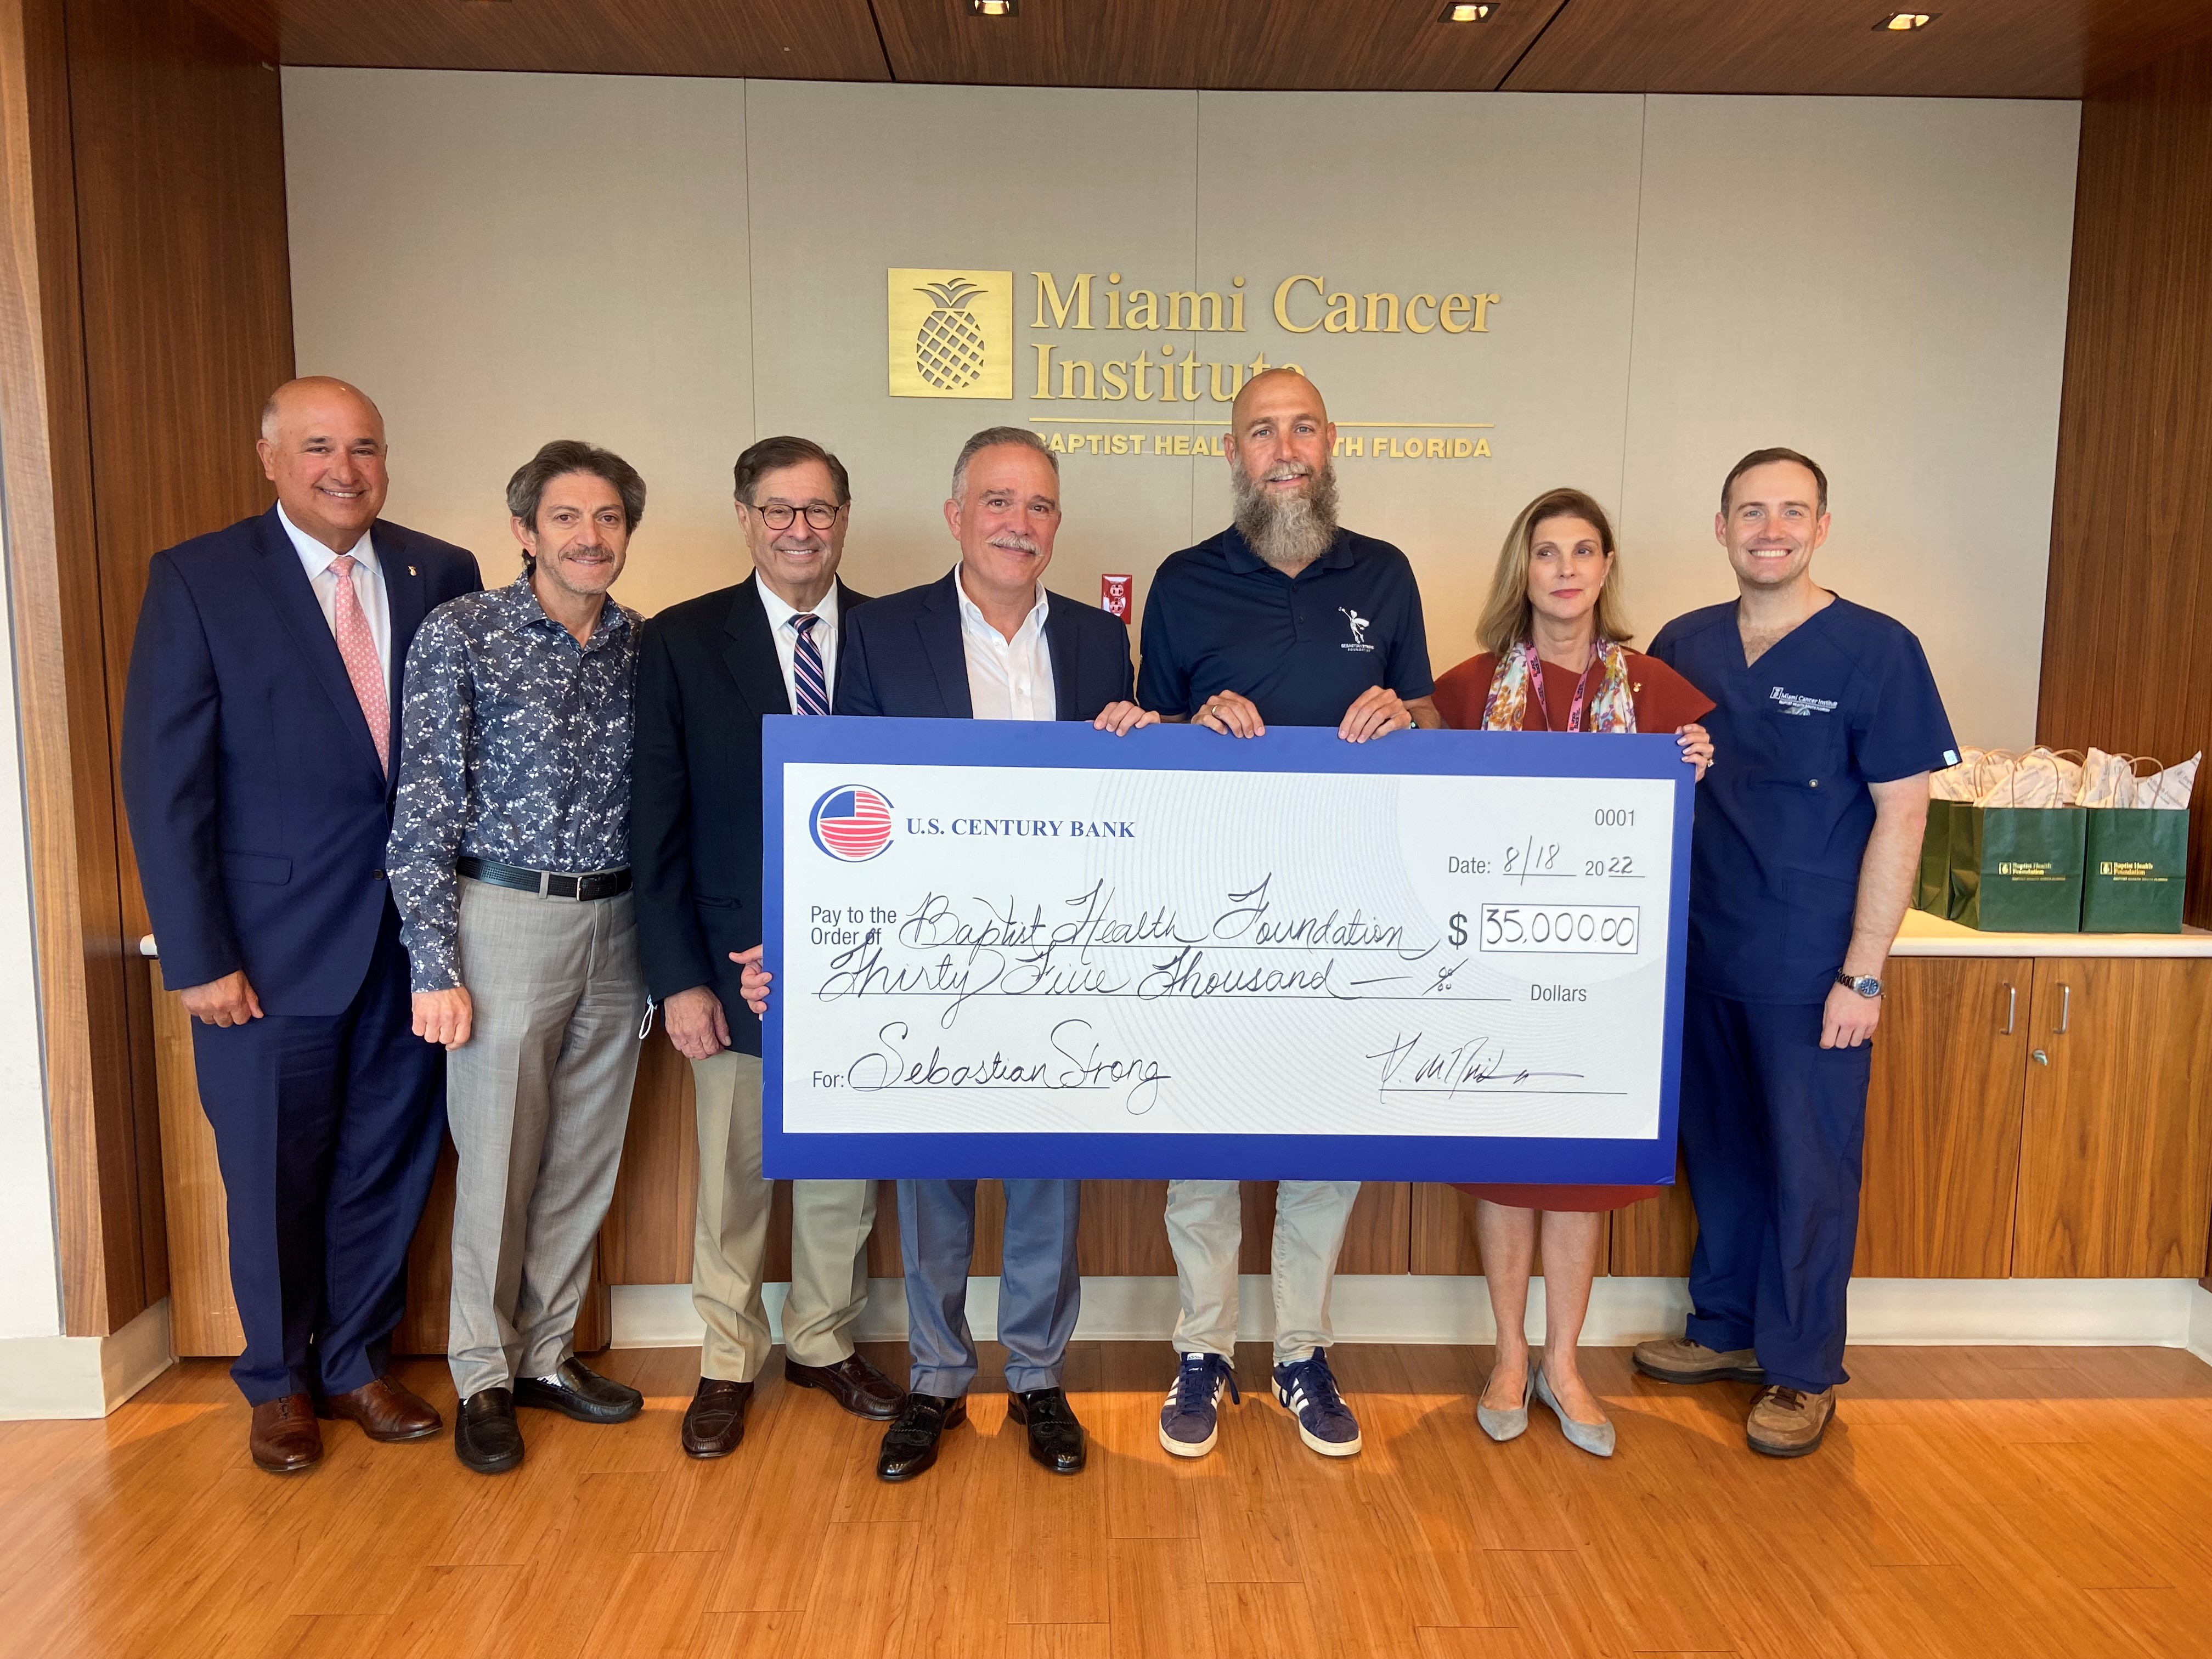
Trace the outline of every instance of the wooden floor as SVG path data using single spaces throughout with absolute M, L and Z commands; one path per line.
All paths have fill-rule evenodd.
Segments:
M 1337 1463 L 1309 1454 L 1272 1402 L 1228 1411 L 1216 1455 L 1183 1464 L 1158 1450 L 1153 1419 L 1169 1374 L 1165 1345 L 1086 1345 L 1072 1355 L 1068 1386 L 1094 1440 L 1090 1471 L 1059 1480 L 1032 1466 L 991 1391 L 929 1476 L 896 1489 L 872 1478 L 877 1429 L 839 1413 L 823 1395 L 764 1382 L 744 1447 L 725 1462 L 690 1463 L 675 1444 L 696 1350 L 617 1352 L 604 1363 L 649 1395 L 642 1419 L 610 1430 L 526 1412 L 529 1460 L 517 1474 L 486 1480 L 459 1468 L 447 1441 L 375 1448 L 349 1425 L 327 1425 L 330 1457 L 312 1474 L 277 1480 L 250 1466 L 242 1407 L 217 1363 L 182 1364 L 106 1422 L 0 1425 L 0 1653 L 313 1659 L 668 1655 L 715 1659 L 1013 1659 L 1115 1655 L 1490 1656 L 1732 1654 L 1747 1659 L 2203 1655 L 2212 1651 L 2212 1369 L 2173 1350 L 1856 1349 L 1840 1423 L 1820 1455 L 1790 1464 L 1753 1456 L 1741 1444 L 1742 1386 L 1674 1390 L 1632 1377 L 1621 1351 L 1593 1352 L 1589 1372 L 1620 1425 L 1620 1455 L 1607 1464 L 1569 1448 L 1547 1417 L 1508 1447 L 1484 1441 L 1471 1419 L 1484 1349 L 1341 1346 L 1337 1366 L 1365 1429 L 1364 1455 Z M 410 1361 L 403 1375 L 449 1412 L 442 1364 Z M 1264 1349 L 1240 1354 L 1242 1375 L 1263 1375 Z

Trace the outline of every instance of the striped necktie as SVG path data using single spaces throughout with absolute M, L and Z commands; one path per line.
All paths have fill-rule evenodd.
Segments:
M 802 715 L 827 716 L 830 711 L 822 656 L 811 633 L 821 619 L 812 612 L 794 616 L 793 623 L 797 636 L 793 657 L 794 681 L 797 692 L 797 713 Z

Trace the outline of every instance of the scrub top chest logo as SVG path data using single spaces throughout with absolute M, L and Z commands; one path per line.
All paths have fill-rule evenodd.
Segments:
M 1794 716 L 1808 717 L 1815 714 L 1826 714 L 1832 713 L 1838 706 L 1837 700 L 1815 698 L 1787 692 L 1783 687 L 1778 685 L 1771 688 L 1769 699 L 1777 703 L 1782 714 Z
M 1011 398 L 1013 394 L 1012 272 L 894 268 L 888 270 L 889 391 L 895 397 Z
M 817 799 L 810 814 L 810 831 L 818 849 L 842 862 L 861 862 L 873 858 L 886 849 L 891 836 L 890 802 L 878 792 L 865 786 L 850 785 L 836 787 Z
M 1371 620 L 1360 616 L 1354 609 L 1340 606 L 1340 611 L 1346 619 L 1352 635 L 1350 641 L 1343 643 L 1341 648 L 1355 652 L 1371 652 L 1376 648 L 1366 641 L 1366 631 L 1373 625 Z

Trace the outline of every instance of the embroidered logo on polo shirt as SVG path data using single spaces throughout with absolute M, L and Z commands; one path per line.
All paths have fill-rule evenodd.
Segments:
M 1770 699 L 1780 705 L 1782 714 L 1808 717 L 1814 714 L 1831 714 L 1838 707 L 1836 700 L 1814 698 L 1786 692 L 1781 686 L 1778 685 L 1771 690 Z
M 1340 647 L 1348 651 L 1371 652 L 1376 648 L 1365 641 L 1366 630 L 1372 626 L 1371 621 L 1360 616 L 1356 611 L 1347 607 L 1339 606 L 1340 611 L 1346 618 L 1353 637 L 1350 641 L 1342 644 Z

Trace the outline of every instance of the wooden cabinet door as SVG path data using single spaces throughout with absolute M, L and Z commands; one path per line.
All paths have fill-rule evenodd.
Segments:
M 2033 960 L 2024 958 L 1893 958 L 1873 1059 L 1854 1274 L 1864 1278 L 2002 1278 L 2013 1272 L 2014 1211 L 2021 1142 L 2022 1086 L 2030 1042 Z
M 2014 1273 L 2020 1277 L 2198 1277 L 2205 1272 L 2208 1221 L 2212 1218 L 2212 960 L 2045 958 L 2036 963 Z

